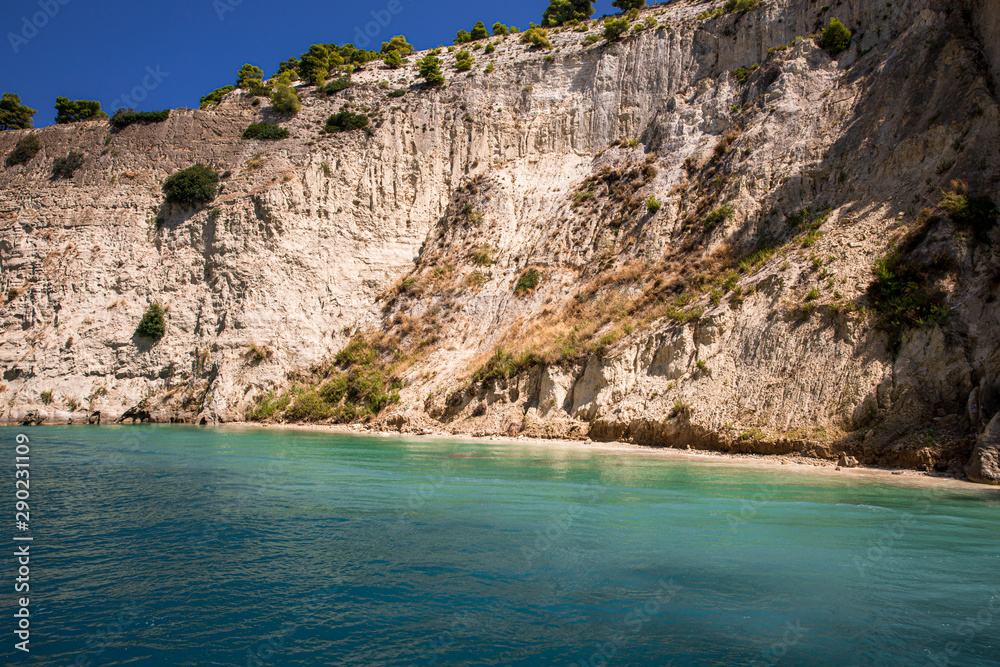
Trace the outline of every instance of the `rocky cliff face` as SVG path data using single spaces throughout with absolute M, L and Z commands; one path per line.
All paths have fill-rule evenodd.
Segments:
M 428 90 L 409 68 L 355 73 L 355 87 L 328 98 L 303 88 L 303 111 L 289 121 L 236 91 L 211 111 L 175 110 L 167 122 L 112 132 L 100 122 L 40 129 L 43 151 L 26 165 L 0 171 L 0 269 L 6 302 L 0 313 L 4 416 L 8 421 L 115 419 L 129 411 L 158 420 L 239 421 L 260 396 L 307 380 L 358 331 L 378 331 L 408 350 L 401 401 L 382 412 L 379 426 L 624 440 L 657 445 L 836 456 L 841 450 L 871 463 L 959 470 L 972 459 L 970 477 L 997 482 L 995 441 L 986 427 L 997 411 L 1000 273 L 994 236 L 973 233 L 941 206 L 942 192 L 1000 200 L 997 8 L 983 0 L 883 4 L 848 0 L 830 8 L 798 0 L 775 0 L 749 12 L 698 18 L 712 3 L 682 1 L 646 10 L 634 23 L 650 26 L 611 44 L 582 45 L 584 33 L 568 29 L 549 35 L 556 49 L 542 52 L 509 37 L 467 74 L 446 67 L 447 87 Z M 873 306 L 873 266 L 894 249 L 936 307 L 934 317 L 892 328 Z M 167 175 L 199 161 L 232 171 L 213 207 L 196 211 L 163 206 L 160 186 Z M 376 123 L 373 133 L 317 134 L 326 117 L 347 105 L 367 112 Z M 168 308 L 168 336 L 152 347 L 133 335 L 141 314 L 155 300 Z M 836 15 L 855 32 L 849 49 L 833 58 L 810 37 Z M 281 121 L 293 138 L 278 142 L 241 141 L 242 130 L 258 120 Z M 52 158 L 82 151 L 87 160 L 71 181 L 50 181 Z M 22 132 L 0 133 L 0 152 L 7 153 Z

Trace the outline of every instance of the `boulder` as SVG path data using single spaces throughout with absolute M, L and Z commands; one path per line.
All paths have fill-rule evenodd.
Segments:
M 968 479 L 974 482 L 996 485 L 1000 485 L 1000 413 L 997 413 L 976 440 L 976 444 L 971 457 L 965 468 Z
M 841 452 L 839 456 L 838 462 L 838 466 L 842 468 L 855 468 L 859 466 L 859 462 L 856 458 L 852 456 L 848 456 L 845 452 Z

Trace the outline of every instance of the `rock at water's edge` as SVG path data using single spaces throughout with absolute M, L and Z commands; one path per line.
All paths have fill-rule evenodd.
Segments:
M 977 438 L 976 445 L 971 458 L 965 468 L 966 475 L 971 481 L 980 483 L 1000 485 L 1000 412 L 991 420 L 981 435 Z

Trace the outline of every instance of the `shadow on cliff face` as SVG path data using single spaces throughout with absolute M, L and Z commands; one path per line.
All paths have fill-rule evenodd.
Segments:
M 985 378 L 997 377 L 995 329 L 1000 322 L 990 308 L 984 308 L 996 286 L 984 285 L 978 276 L 997 273 L 996 255 L 973 239 L 969 245 L 951 243 L 958 231 L 950 222 L 916 211 L 935 206 L 952 179 L 967 179 L 971 192 L 994 194 L 996 138 L 988 119 L 997 115 L 987 75 L 969 26 L 959 11 L 952 11 L 946 24 L 933 31 L 936 39 L 912 38 L 913 48 L 891 53 L 886 59 L 859 60 L 844 75 L 849 82 L 862 85 L 861 102 L 844 122 L 844 131 L 816 163 L 808 163 L 769 196 L 758 220 L 732 231 L 727 240 L 736 247 L 753 248 L 762 236 L 789 241 L 787 222 L 800 208 L 815 211 L 839 209 L 841 224 L 851 226 L 863 217 L 901 211 L 900 217 L 887 221 L 885 247 L 892 249 L 891 237 L 905 230 L 904 222 L 921 217 L 934 228 L 925 228 L 904 252 L 922 267 L 920 289 L 930 293 L 947 283 L 952 294 L 972 294 L 972 302 L 950 303 L 951 317 L 941 322 L 914 322 L 895 346 L 880 327 L 865 327 L 853 353 L 866 368 L 874 364 L 891 366 L 891 374 L 844 419 L 850 435 L 830 445 L 856 454 L 866 461 L 909 467 L 953 468 L 966 462 L 973 446 L 969 435 L 975 427 L 966 414 L 966 401 Z M 748 82 L 743 104 L 762 99 L 781 74 L 772 63 L 755 72 Z M 651 444 L 664 438 L 630 426 L 625 432 Z M 825 322 L 836 326 L 840 318 L 819 308 Z M 934 265 L 954 263 L 952 271 L 934 271 Z M 860 299 L 860 306 L 873 307 L 870 297 Z M 705 434 L 688 433 L 689 437 L 704 441 Z M 991 416 L 980 415 L 979 425 Z M 813 61 L 826 57 L 819 51 Z
M 891 331 L 884 353 L 877 349 L 887 338 L 881 325 L 869 329 L 866 354 L 892 363 L 891 388 L 863 401 L 859 408 L 868 406 L 868 419 L 853 418 L 861 429 L 841 443 L 866 459 L 909 467 L 947 467 L 966 460 L 973 445 L 968 435 L 974 428 L 965 406 L 982 379 L 997 377 L 996 310 L 984 306 L 994 289 L 981 276 L 997 272 L 996 254 L 973 237 L 964 242 L 954 224 L 934 216 L 932 210 L 953 178 L 968 181 L 970 193 L 996 195 L 996 136 L 985 115 L 987 105 L 996 117 L 996 102 L 989 90 L 988 75 L 970 26 L 960 11 L 952 10 L 947 21 L 916 48 L 891 53 L 879 69 L 860 61 L 846 76 L 864 86 L 863 101 L 819 167 L 819 174 L 845 173 L 853 165 L 867 166 L 866 191 L 855 185 L 847 215 L 870 212 L 889 205 L 918 223 L 896 247 L 902 262 L 910 264 L 915 295 L 922 292 L 944 301 L 949 317 L 913 322 L 896 342 Z M 940 292 L 943 285 L 951 295 L 966 295 L 960 302 Z M 869 289 L 867 306 L 879 306 Z
M 760 200 L 759 215 L 726 232 L 726 241 L 744 256 L 765 243 L 788 244 L 798 231 L 791 222 L 800 211 L 839 210 L 841 231 L 876 221 L 872 266 L 913 219 L 927 223 L 905 252 L 929 294 L 946 285 L 943 295 L 971 295 L 971 299 L 952 298 L 950 318 L 937 323 L 909 323 L 896 350 L 874 314 L 850 327 L 846 314 L 825 303 L 796 323 L 794 313 L 786 314 L 791 336 L 807 336 L 817 327 L 835 327 L 835 338 L 849 342 L 861 368 L 889 368 L 882 381 L 864 383 L 869 394 L 855 397 L 840 416 L 848 436 L 821 442 L 791 438 L 763 442 L 752 437 L 736 439 L 685 420 L 590 415 L 590 437 L 661 446 L 688 444 L 727 451 L 766 453 L 804 452 L 830 457 L 844 450 L 868 462 L 915 468 L 956 469 L 964 464 L 972 450 L 971 433 L 991 417 L 986 413 L 971 421 L 965 410 L 975 388 L 996 377 L 1000 367 L 994 331 L 1000 330 L 998 314 L 986 306 L 997 286 L 981 276 L 998 274 L 996 258 L 988 246 L 955 242 L 959 230 L 944 217 L 920 217 L 919 210 L 934 207 L 952 179 L 966 179 L 972 192 L 996 196 L 995 155 L 997 148 L 990 121 L 999 115 L 969 26 L 959 11 L 951 11 L 946 23 L 913 33 L 903 47 L 867 58 L 866 51 L 841 76 L 863 88 L 850 116 L 836 118 L 838 138 L 817 159 L 800 161 L 798 170 Z M 781 62 L 770 61 L 750 76 L 740 101 L 757 107 L 737 120 L 747 126 L 769 122 L 767 96 L 784 73 Z M 483 415 L 482 403 L 518 401 L 493 388 L 470 389 L 453 393 L 436 415 L 446 421 L 465 419 L 465 411 L 476 407 L 470 424 Z M 739 157 L 729 154 L 701 171 L 701 179 L 740 175 Z M 642 137 L 654 152 L 669 145 L 670 139 L 654 122 Z M 539 382 L 527 382 L 519 393 L 524 411 L 538 405 Z M 829 66 L 830 58 L 816 48 L 806 56 L 811 67 Z M 872 308 L 871 296 L 861 296 L 853 307 Z M 940 262 L 954 266 L 943 271 L 931 270 Z M 570 394 L 580 377 L 570 382 Z
M 141 335 L 137 332 L 132 335 L 131 340 L 137 351 L 141 353 L 145 353 L 148 352 L 154 348 L 158 341 Z
M 156 224 L 158 229 L 164 229 L 172 231 L 182 226 L 206 208 L 206 206 L 197 206 L 185 205 L 169 202 L 163 202 L 156 217 Z

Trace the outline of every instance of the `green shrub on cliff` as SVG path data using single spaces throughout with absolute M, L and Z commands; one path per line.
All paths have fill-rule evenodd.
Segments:
M 837 17 L 830 19 L 828 26 L 823 30 L 822 35 L 823 48 L 833 57 L 847 49 L 850 44 L 852 34 Z
M 323 89 L 323 92 L 329 95 L 337 93 L 350 88 L 354 85 L 350 75 L 346 75 L 334 79 L 327 84 Z M 394 51 L 390 53 L 398 53 Z
M 472 381 L 483 384 L 493 383 L 498 380 L 508 379 L 516 376 L 533 366 L 542 363 L 542 359 L 538 356 L 531 352 L 526 352 L 516 355 L 508 351 L 504 347 L 499 347 L 485 364 L 475 371 Z
M 624 18 L 618 19 L 609 19 L 605 19 L 604 26 L 603 35 L 606 40 L 610 42 L 618 40 L 628 31 L 630 24 L 628 20 Z
M 53 179 L 70 179 L 74 174 L 84 163 L 84 156 L 79 153 L 71 151 L 65 158 L 55 158 L 53 165 Z
M 398 51 L 393 50 L 388 52 L 383 59 L 385 66 L 389 69 L 398 69 L 402 64 L 402 58 Z
M 5 164 L 9 167 L 29 162 L 41 149 L 41 145 L 37 136 L 33 133 L 23 137 L 16 143 L 15 147 L 7 157 Z
M 478 21 L 474 26 L 471 32 L 471 37 L 473 41 L 488 38 L 490 35 L 482 21 Z
M 428 85 L 435 86 L 439 86 L 444 84 L 445 80 L 440 68 L 441 61 L 435 55 L 429 54 L 419 62 L 419 75 L 424 78 Z
M 357 334 L 338 355 L 324 374 L 314 378 L 310 383 L 278 398 L 272 393 L 258 398 L 256 405 L 248 411 L 248 419 L 260 420 L 273 418 L 283 411 L 286 419 L 294 421 L 316 421 L 329 420 L 342 423 L 373 418 L 387 407 L 399 401 L 403 382 L 395 373 L 396 363 L 401 354 L 393 337 Z
M 521 34 L 521 42 L 530 44 L 535 47 L 547 49 L 552 49 L 552 45 L 548 38 L 548 31 L 537 26 L 533 26 L 528 30 Z
M 633 9 L 640 9 L 646 5 L 646 0 L 613 0 L 612 6 L 620 9 L 624 12 L 627 12 Z
M 471 69 L 475 61 L 470 52 L 466 50 L 461 50 L 456 53 L 456 71 L 467 71 Z
M 399 56 L 406 56 L 414 51 L 414 47 L 406 41 L 405 35 L 398 35 L 391 38 L 389 42 L 382 42 L 381 54 L 388 54 L 395 51 Z
M 344 132 L 359 129 L 364 129 L 368 127 L 369 123 L 369 119 L 367 115 L 363 114 L 357 114 L 344 110 L 330 116 L 327 121 L 325 126 L 326 132 Z
M 918 264 L 905 258 L 898 250 L 894 250 L 876 262 L 873 271 L 875 278 L 869 287 L 867 295 L 876 318 L 876 327 L 888 334 L 888 348 L 895 353 L 901 348 L 904 332 L 919 325 L 943 320 L 948 313 L 943 294 L 931 286 L 926 269 Z
M 176 172 L 166 179 L 162 188 L 168 202 L 189 205 L 197 205 L 211 202 L 217 196 L 219 177 L 218 173 L 210 167 L 200 164 L 196 164 L 186 169 Z
M 271 96 L 272 107 L 276 112 L 284 114 L 297 114 L 301 109 L 301 103 L 297 91 L 291 84 L 290 74 L 287 71 L 275 77 L 275 88 Z
M 111 125 L 118 130 L 123 129 L 134 123 L 142 123 L 144 124 L 162 122 L 169 118 L 170 111 L 166 110 L 155 112 L 138 112 L 130 108 L 117 110 L 110 120 Z
M 252 139 L 263 140 L 279 140 L 288 138 L 289 134 L 287 129 L 274 124 L 266 123 L 257 123 L 249 125 L 241 137 L 246 140 Z
M 237 80 L 236 86 L 243 89 L 252 90 L 258 88 L 263 85 L 263 70 L 255 66 L 247 63 L 239 70 Z
M 143 316 L 135 332 L 138 337 L 150 339 L 154 341 L 159 341 L 165 334 L 166 323 L 165 318 L 165 311 L 159 303 L 155 302 L 149 306 L 149 307 Z
M 541 281 L 542 275 L 537 269 L 531 268 L 524 272 L 519 279 L 515 288 L 515 294 L 520 296 L 534 291 Z
M 964 183 L 956 182 L 953 190 L 944 194 L 939 206 L 946 211 L 951 219 L 957 226 L 970 230 L 979 242 L 988 242 L 990 233 L 1000 221 L 1000 211 L 994 201 L 989 196 L 981 196 L 969 197 Z
M 237 88 L 231 85 L 226 85 L 228 86 L 221 87 L 202 97 L 200 101 L 200 108 L 204 109 L 210 106 L 220 103 L 223 97 Z

